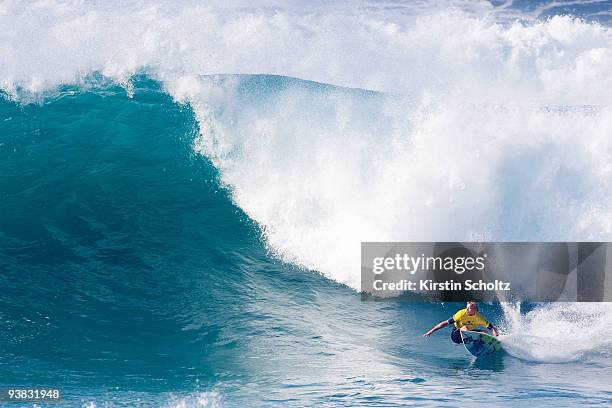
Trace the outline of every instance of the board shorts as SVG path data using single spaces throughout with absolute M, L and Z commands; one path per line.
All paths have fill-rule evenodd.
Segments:
M 451 333 L 451 339 L 454 343 L 461 344 L 463 343 L 461 336 L 460 329 L 456 328 L 455 327 Z

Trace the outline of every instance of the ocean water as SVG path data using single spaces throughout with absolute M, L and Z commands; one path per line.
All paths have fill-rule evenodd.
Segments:
M 231 6 L 215 2 L 0 2 L 0 243 L 0 386 L 54 386 L 64 389 L 64 399 L 53 407 L 440 406 L 476 405 L 531 406 L 603 406 L 612 404 L 612 306 L 608 303 L 484 304 L 481 309 L 500 329 L 507 353 L 477 361 L 449 341 L 447 328 L 424 340 L 421 334 L 463 306 L 452 303 L 361 302 L 359 294 L 359 242 L 380 240 L 609 241 L 612 236 L 612 75 L 612 6 L 607 2 L 452 2 L 238 2 Z

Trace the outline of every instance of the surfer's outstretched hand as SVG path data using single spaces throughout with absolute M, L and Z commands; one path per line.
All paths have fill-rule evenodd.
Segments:
M 427 331 L 429 332 L 427 332 L 423 334 L 422 333 L 422 337 L 429 337 L 431 336 L 431 332 Z

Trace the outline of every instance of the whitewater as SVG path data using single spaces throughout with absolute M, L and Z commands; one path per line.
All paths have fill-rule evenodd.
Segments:
M 292 405 L 456 405 L 471 398 L 462 388 L 466 377 L 477 392 L 493 393 L 497 402 L 512 405 L 533 399 L 540 405 L 609 404 L 612 309 L 609 304 L 485 304 L 485 311 L 500 325 L 509 356 L 488 365 L 472 361 L 449 344 L 445 334 L 426 342 L 418 337 L 426 328 L 450 316 L 462 305 L 359 302 L 361 241 L 609 241 L 612 236 L 612 33 L 609 3 L 431 2 L 236 2 L 44 1 L 0 3 L 0 193 L 3 201 L 0 219 L 0 321 L 3 325 L 0 385 L 52 381 L 72 392 L 66 406 L 189 406 Z

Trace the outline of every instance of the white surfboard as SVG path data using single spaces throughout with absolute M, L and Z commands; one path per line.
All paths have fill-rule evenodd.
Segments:
M 460 331 L 463 343 L 468 352 L 469 352 L 476 357 L 492 354 L 502 350 L 501 342 L 493 336 L 482 332 L 472 331 Z

